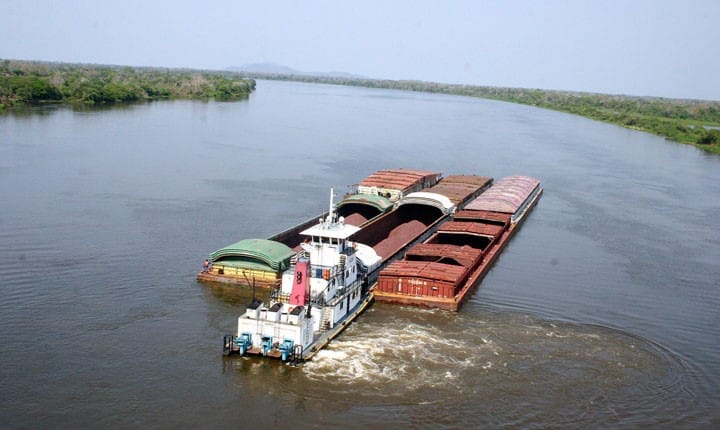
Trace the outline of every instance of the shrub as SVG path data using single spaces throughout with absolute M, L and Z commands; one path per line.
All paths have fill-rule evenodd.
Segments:
M 708 129 L 701 135 L 697 142 L 698 144 L 703 145 L 711 145 L 720 142 L 720 130 L 712 129 Z

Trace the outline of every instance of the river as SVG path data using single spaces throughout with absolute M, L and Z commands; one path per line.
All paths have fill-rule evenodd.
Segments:
M 82 111 L 53 106 L 0 115 L 0 420 L 5 428 L 194 427 L 488 428 L 720 428 L 720 228 L 720 158 L 658 137 L 562 113 L 494 101 L 443 95 L 260 80 L 249 100 L 232 103 L 173 101 Z M 378 169 L 399 167 L 501 177 L 518 174 L 541 178 L 546 193 L 459 314 L 375 304 L 312 361 L 296 368 L 274 362 L 221 356 L 221 335 L 232 331 L 252 292 L 197 283 L 195 277 L 208 253 L 243 238 L 267 237 L 323 211 L 330 186 L 340 191 Z

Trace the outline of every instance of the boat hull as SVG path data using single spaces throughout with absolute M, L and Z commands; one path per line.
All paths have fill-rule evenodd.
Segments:
M 236 335 L 225 335 L 224 342 L 224 355 L 240 354 L 250 356 L 259 356 L 283 360 L 292 364 L 298 364 L 310 360 L 320 351 L 327 346 L 330 342 L 344 331 L 355 319 L 373 303 L 374 298 L 372 293 L 366 292 L 354 308 L 327 330 L 317 333 L 312 342 L 304 348 L 296 348 L 300 345 L 296 345 L 292 352 L 284 355 L 278 344 L 273 345 L 271 348 L 265 349 L 260 345 L 255 344 L 248 348 L 241 351 L 240 347 L 235 341 Z M 238 336 L 242 335 L 238 332 Z

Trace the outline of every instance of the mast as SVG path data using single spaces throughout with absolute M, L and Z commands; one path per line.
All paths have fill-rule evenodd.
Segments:
M 334 208 L 334 191 L 332 187 L 331 186 L 330 194 L 330 198 L 328 216 L 327 224 L 330 225 L 335 222 L 334 221 L 334 215 L 335 217 Z

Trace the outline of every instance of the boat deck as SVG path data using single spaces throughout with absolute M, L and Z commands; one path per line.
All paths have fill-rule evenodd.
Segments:
M 308 347 L 307 350 L 298 349 L 288 356 L 288 362 L 294 364 L 298 364 L 312 359 L 315 355 L 329 344 L 333 339 L 339 335 L 374 301 L 374 295 L 369 291 L 364 298 L 352 312 L 348 314 L 341 320 L 336 323 L 334 327 L 322 332 Z M 278 359 L 282 359 L 282 352 L 275 346 L 269 350 L 264 354 L 261 346 L 253 346 L 245 351 L 245 355 L 260 356 Z M 235 345 L 232 350 L 233 353 L 237 352 L 238 348 Z

